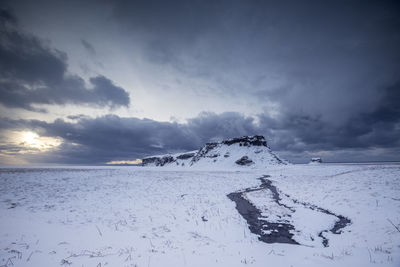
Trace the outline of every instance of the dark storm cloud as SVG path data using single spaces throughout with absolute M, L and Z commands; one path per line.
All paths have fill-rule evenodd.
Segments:
M 16 24 L 17 22 L 17 20 L 14 14 L 10 11 L 6 9 L 0 8 L 0 22 L 3 24 Z
M 91 118 L 87 115 L 83 114 L 80 114 L 76 115 L 71 115 L 67 116 L 68 119 L 73 120 L 77 120 L 85 118 Z
M 387 39 L 398 40 L 399 20 L 398 16 L 399 4 L 395 1 L 323 1 L 251 1 L 219 0 L 211 1 L 131 1 L 119 0 L 111 2 L 114 8 L 114 18 L 133 35 L 139 35 L 149 45 L 147 53 L 171 53 L 165 58 L 173 58 L 190 51 L 181 51 L 186 48 L 191 51 L 193 57 L 201 61 L 214 59 L 229 63 L 236 60 L 255 60 L 257 55 L 262 60 L 285 60 L 280 64 L 285 66 L 288 60 L 296 64 L 308 59 L 309 65 L 318 64 L 320 59 L 328 63 L 338 64 L 334 55 L 349 56 L 348 61 L 367 52 L 375 52 L 369 57 L 377 57 L 375 49 L 383 45 L 391 50 L 381 50 L 382 53 L 391 54 L 397 47 L 395 43 L 387 43 Z M 207 50 L 202 50 L 202 45 L 210 45 Z M 326 55 L 328 51 L 336 53 L 333 55 Z M 208 53 L 209 57 L 202 53 Z
M 256 126 L 252 117 L 247 117 L 242 114 L 234 112 L 226 112 L 221 114 L 217 114 L 209 112 L 200 113 L 197 117 L 189 119 L 187 124 L 185 125 L 191 134 L 193 140 L 195 140 L 194 144 L 203 145 L 207 142 L 215 140 L 222 140 L 220 139 L 249 135 L 255 135 L 260 132 L 260 128 Z
M 129 95 L 124 89 L 113 84 L 113 82 L 104 76 L 93 77 L 89 80 L 93 88 L 87 88 L 83 79 L 76 75 L 69 74 L 67 71 L 67 54 L 49 47 L 41 40 L 34 36 L 19 30 L 15 17 L 5 10 L 1 10 L 1 19 L 0 30 L 1 34 L 0 39 L 0 103 L 8 107 L 13 107 L 36 111 L 44 111 L 44 109 L 32 106 L 38 104 L 57 104 L 61 105 L 70 103 L 75 104 L 86 104 L 100 106 L 118 107 L 119 106 L 128 106 L 130 102 Z
M 85 50 L 89 52 L 89 54 L 94 55 L 96 55 L 96 51 L 93 45 L 84 39 L 81 39 L 82 46 L 86 49 Z
M 154 62 L 173 66 L 180 72 L 196 78 L 215 82 L 217 91 L 223 94 L 240 98 L 253 98 L 262 94 L 258 99 L 260 106 L 268 100 L 278 106 L 281 113 L 304 113 L 308 116 L 320 115 L 323 122 L 340 124 L 353 117 L 376 108 L 381 88 L 392 85 L 400 75 L 400 6 L 398 1 L 233 1 L 217 0 L 211 1 L 114 1 L 114 18 L 129 35 L 133 36 L 135 42 L 142 45 L 144 55 Z
M 264 114 L 260 116 L 260 123 L 266 125 L 271 135 L 275 136 L 276 145 L 280 150 L 297 151 L 303 151 L 307 150 L 311 151 L 324 150 L 330 151 L 351 148 L 357 149 L 378 147 L 395 148 L 400 146 L 400 89 L 399 82 L 386 88 L 382 88 L 381 92 L 382 94 L 375 109 L 367 113 L 361 113 L 349 118 L 341 124 L 337 125 L 325 122 L 318 115 L 312 116 L 304 114 L 284 114 L 277 118 L 272 118 Z

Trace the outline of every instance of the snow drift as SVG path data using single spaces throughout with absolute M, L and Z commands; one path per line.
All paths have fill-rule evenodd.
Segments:
M 272 152 L 263 136 L 243 136 L 243 137 L 224 140 L 219 142 L 212 142 L 208 143 L 203 147 L 196 151 L 182 153 L 148 157 L 142 159 L 142 166 L 181 166 L 212 167 L 237 167 L 239 166 L 256 168 L 271 165 L 287 164 L 287 161 L 280 159 L 277 155 Z

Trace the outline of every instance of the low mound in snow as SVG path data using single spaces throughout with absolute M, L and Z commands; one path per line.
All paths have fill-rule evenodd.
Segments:
M 221 167 L 244 166 L 260 167 L 270 165 L 287 164 L 287 161 L 281 159 L 270 150 L 264 137 L 262 136 L 245 136 L 243 137 L 230 139 L 217 142 L 208 143 L 203 147 L 197 151 L 183 153 L 149 157 L 142 159 L 142 166 L 188 166 L 205 167 L 216 166 Z

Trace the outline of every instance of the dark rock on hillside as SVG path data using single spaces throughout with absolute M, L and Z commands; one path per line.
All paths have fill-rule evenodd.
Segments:
M 238 138 L 234 138 L 222 141 L 223 144 L 230 145 L 238 143 L 243 146 L 263 146 L 267 147 L 267 143 L 264 137 L 265 136 L 259 136 L 255 135 L 257 136 L 245 136 Z
M 213 149 L 218 146 L 218 143 L 206 143 L 206 145 L 198 151 L 196 155 L 192 158 L 192 162 L 195 162 L 202 158 L 206 156 L 206 154 Z
M 322 159 L 319 157 L 314 157 L 316 158 L 311 158 L 311 161 L 309 162 L 314 163 L 322 163 Z
M 243 156 L 243 157 L 236 161 L 234 162 L 239 165 L 246 166 L 253 164 L 254 164 L 254 162 L 246 156 Z
M 182 154 L 178 156 L 177 155 L 177 159 L 187 159 L 191 158 L 196 154 L 194 153 L 184 153 L 186 154 Z
M 163 166 L 166 164 L 174 162 L 176 160 L 171 156 L 165 156 L 161 157 L 154 157 L 146 158 L 142 159 L 142 165 L 146 165 L 153 164 L 153 162 L 155 166 Z
M 148 165 L 153 163 L 157 163 L 159 160 L 159 158 L 157 157 L 150 157 L 146 158 L 143 158 L 142 161 L 142 165 Z

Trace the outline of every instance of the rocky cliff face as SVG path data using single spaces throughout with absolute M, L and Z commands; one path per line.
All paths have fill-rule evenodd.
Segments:
M 157 157 L 151 157 L 142 159 L 142 164 L 144 165 L 148 165 L 152 164 L 156 166 L 163 166 L 166 164 L 171 163 L 175 161 L 174 157 L 173 157 L 169 155 L 165 155 L 167 156 Z
M 190 152 L 171 155 L 166 155 L 146 158 L 142 159 L 143 166 L 192 166 L 208 168 L 213 167 L 237 167 L 242 166 L 261 167 L 270 165 L 287 164 L 287 162 L 281 159 L 270 150 L 264 137 L 262 136 L 242 136 L 244 137 L 228 139 L 218 142 L 214 142 L 208 143 L 197 151 Z
M 263 146 L 267 147 L 267 143 L 264 137 L 265 136 L 261 136 L 255 135 L 257 136 L 245 136 L 238 138 L 234 138 L 222 141 L 221 143 L 227 145 L 238 144 L 241 146 Z
M 183 153 L 171 155 L 166 155 L 149 157 L 145 158 L 142 159 L 142 165 L 145 166 L 157 166 L 172 165 L 170 164 L 176 165 L 185 166 L 185 163 L 190 161 L 195 155 L 197 153 L 193 152 L 186 152 L 188 153 Z

